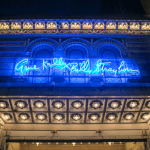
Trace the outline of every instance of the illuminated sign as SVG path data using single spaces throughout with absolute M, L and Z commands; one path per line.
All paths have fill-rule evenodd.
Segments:
M 41 72 L 50 69 L 48 70 L 52 69 L 53 70 L 52 75 L 53 73 L 53 72 L 57 72 L 57 75 L 63 75 L 60 73 L 64 72 L 68 72 L 66 73 L 77 75 L 81 74 L 85 74 L 89 76 L 110 76 L 114 77 L 125 76 L 139 76 L 140 73 L 138 68 L 135 62 L 133 62 L 133 60 L 113 59 L 105 60 L 107 59 L 68 59 L 58 58 L 54 58 L 52 59 L 24 59 L 18 62 L 15 66 L 16 73 L 17 72 L 18 72 L 23 75 L 27 75 L 29 72 L 33 71 L 37 72 Z

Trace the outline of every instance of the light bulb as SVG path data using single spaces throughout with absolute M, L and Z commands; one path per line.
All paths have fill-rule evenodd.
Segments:
M 95 109 L 99 107 L 100 107 L 100 103 L 96 102 L 93 102 L 92 107 L 96 108 Z
M 62 107 L 62 103 L 60 102 L 56 102 L 54 105 L 55 107 L 59 109 L 60 108 Z
M 62 114 L 55 114 L 53 117 L 57 120 L 59 121 L 63 119 L 64 117 L 64 115 Z
M 0 103 L 0 107 L 4 107 L 5 106 L 4 103 Z
M 145 120 L 149 119 L 150 116 L 149 113 L 143 113 L 141 116 L 141 118 Z
M 35 107 L 36 107 L 40 109 L 44 107 L 44 102 L 42 101 L 38 101 L 34 102 Z
M 135 102 L 131 102 L 130 105 L 133 109 L 134 108 L 137 106 L 137 103 Z
M 71 118 L 76 121 L 81 119 L 83 117 L 79 114 L 73 114 L 72 113 Z
M 44 114 L 37 114 L 36 117 L 37 119 L 41 120 L 41 121 L 46 119 L 48 117 Z
M 74 116 L 74 119 L 77 120 L 81 117 L 78 116 Z
M 119 105 L 119 103 L 117 102 L 112 102 L 111 105 L 112 108 L 117 108 Z
M 20 114 L 19 117 L 23 120 L 27 120 L 29 117 L 29 115 L 27 114 Z
M 4 114 L 5 119 L 8 120 L 12 119 L 12 116 L 9 114 Z
M 90 114 L 89 117 L 89 119 L 93 120 L 93 121 L 98 119 L 100 116 L 97 114 Z

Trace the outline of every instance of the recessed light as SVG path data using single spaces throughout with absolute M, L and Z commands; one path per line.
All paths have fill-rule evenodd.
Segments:
M 55 101 L 53 101 L 52 106 L 58 109 L 62 108 L 65 104 L 64 103 L 63 101 L 57 100 Z
M 46 105 L 43 101 L 39 100 L 38 100 L 34 102 L 33 105 L 38 108 L 40 109 L 44 107 Z
M 108 104 L 110 108 L 115 109 L 115 108 L 119 108 L 121 104 L 121 102 L 117 100 L 114 100 L 112 101 Z
M 19 100 L 15 102 L 15 105 L 19 108 L 23 109 L 23 108 L 27 107 L 27 102 L 22 100 Z
M 77 114 L 73 114 L 72 113 L 71 118 L 76 121 L 81 119 L 82 118 L 81 114 L 75 113 Z
M 2 109 L 8 108 L 8 106 L 9 106 L 7 101 L 1 100 L 0 101 L 0 108 L 4 108 Z
M 100 108 L 103 104 L 101 101 L 97 100 L 93 100 L 90 104 L 91 107 L 95 109 Z
M 150 101 L 147 101 L 145 104 L 146 107 L 149 108 L 150 108 Z
M 29 119 L 29 115 L 26 113 L 20 113 L 19 116 L 20 119 L 24 120 L 28 120 Z
M 66 117 L 62 114 L 58 113 L 59 114 L 55 114 L 53 117 L 57 120 L 59 121 L 64 119 Z
M 148 120 L 150 118 L 150 114 L 148 113 L 143 113 L 141 116 L 142 119 L 144 120 Z
M 129 120 L 133 119 L 134 115 L 135 114 L 129 113 L 128 113 L 124 115 L 124 119 Z
M 4 113 L 4 116 L 7 121 L 12 119 L 12 115 L 8 113 Z
M 98 119 L 99 119 L 100 115 L 95 113 L 93 114 L 91 114 L 87 117 L 89 117 L 89 119 L 94 121 Z
M 108 113 L 106 116 L 107 119 L 111 121 L 116 119 L 118 117 L 116 113 Z
M 84 105 L 82 101 L 77 100 L 75 101 L 74 101 L 71 103 L 72 107 L 78 109 L 82 107 Z
M 42 121 L 46 119 L 47 117 L 47 115 L 42 113 L 38 114 L 36 116 L 37 119 Z
M 127 105 L 130 109 L 136 108 L 139 104 L 140 103 L 136 100 L 132 100 L 128 102 Z

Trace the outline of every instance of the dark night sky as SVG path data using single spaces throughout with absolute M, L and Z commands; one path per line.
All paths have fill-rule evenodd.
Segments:
M 123 15 L 132 14 L 130 15 L 139 14 L 144 15 L 145 13 L 140 1 L 141 0 L 0 0 L 0 19 L 40 19 L 63 18 L 87 18 L 90 16 L 94 18 L 95 18 L 102 15 L 102 16 L 111 14 L 112 15 Z

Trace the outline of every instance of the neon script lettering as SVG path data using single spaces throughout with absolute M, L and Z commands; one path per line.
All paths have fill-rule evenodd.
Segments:
M 59 71 L 63 71 L 67 70 L 71 72 L 72 73 L 84 73 L 94 75 L 92 74 L 96 75 L 100 74 L 104 75 L 104 73 L 108 73 L 113 75 L 114 76 L 126 73 L 132 75 L 132 74 L 137 75 L 139 74 L 139 70 L 134 70 L 127 67 L 125 67 L 125 62 L 123 61 L 122 60 L 118 68 L 117 69 L 109 68 L 112 64 L 112 62 L 102 62 L 102 61 L 100 58 L 91 68 L 91 64 L 89 59 L 85 60 L 81 62 L 70 62 L 70 60 L 67 61 L 69 62 L 65 62 L 62 58 L 54 58 L 54 59 L 50 61 L 50 62 L 43 59 L 42 62 L 43 60 L 42 66 L 41 66 L 43 70 L 50 68 L 56 68 L 61 70 Z M 28 61 L 28 59 L 24 59 L 18 63 L 15 67 L 15 70 L 23 74 L 32 70 L 34 71 L 38 71 L 39 69 L 35 64 L 33 67 L 29 66 Z
M 17 64 L 16 63 L 15 70 L 17 71 L 21 73 L 21 74 L 25 74 L 27 72 L 31 70 L 33 70 L 37 71 L 39 69 L 35 67 L 37 66 L 35 64 L 33 67 L 29 67 L 25 66 L 28 64 L 28 59 L 24 59 L 21 61 Z

